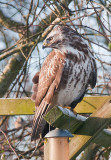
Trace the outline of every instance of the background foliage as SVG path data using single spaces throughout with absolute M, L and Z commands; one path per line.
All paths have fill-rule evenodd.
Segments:
M 94 90 L 89 89 L 88 95 L 111 95 L 111 31 L 111 4 L 110 0 L 85 1 L 81 0 L 8 0 L 0 0 L 0 98 L 5 97 L 5 98 L 30 97 L 32 84 L 31 80 L 34 74 L 40 69 L 43 62 L 45 58 L 49 52 L 49 50 L 42 50 L 42 43 L 46 36 L 52 29 L 56 24 L 62 24 L 71 26 L 74 29 L 78 31 L 81 36 L 85 39 L 92 49 L 94 53 L 97 64 L 98 74 L 98 79 L 97 84 Z M 36 153 L 32 152 L 35 150 L 35 143 L 31 143 L 30 140 L 31 125 L 32 117 L 30 116 L 16 117 L 18 116 L 10 117 L 5 116 L 0 119 L 1 132 L 0 139 L 0 151 L 1 159 L 12 159 L 16 158 L 21 159 L 21 158 L 26 159 L 36 159 L 43 156 L 42 142 L 39 143 L 39 147 Z M 94 158 L 98 160 L 101 156 L 104 157 L 109 157 L 110 149 L 106 150 L 97 146 L 94 146 L 93 151 Z M 97 151 L 99 151 L 97 155 Z

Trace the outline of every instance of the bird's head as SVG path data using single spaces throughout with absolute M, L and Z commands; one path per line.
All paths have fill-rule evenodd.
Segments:
M 71 32 L 72 31 L 73 31 L 72 29 L 66 26 L 56 26 L 48 35 L 44 41 L 43 46 L 43 48 L 52 48 L 61 50 L 64 46 L 68 45 L 67 42 L 68 44 L 68 40 L 70 36 Z

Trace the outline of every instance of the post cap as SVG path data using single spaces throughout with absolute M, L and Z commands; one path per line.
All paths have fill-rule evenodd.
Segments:
M 46 134 L 45 138 L 59 137 L 73 137 L 73 136 L 68 130 L 64 130 L 60 129 L 57 128 L 57 129 L 51 131 Z

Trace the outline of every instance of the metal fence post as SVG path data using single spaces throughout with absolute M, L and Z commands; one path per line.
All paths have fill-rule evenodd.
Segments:
M 44 143 L 44 160 L 69 160 L 69 137 L 73 137 L 73 135 L 68 131 L 66 130 L 56 129 L 54 130 L 49 132 L 45 137 L 46 139 Z

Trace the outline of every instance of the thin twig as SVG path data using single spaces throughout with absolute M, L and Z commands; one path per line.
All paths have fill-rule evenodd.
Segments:
M 103 5 L 98 3 L 94 1 L 91 2 L 94 3 L 100 6 L 100 7 L 104 8 L 104 11 L 105 9 L 107 13 L 110 14 L 111 17 L 111 12 L 104 6 Z
M 92 2 L 90 2 L 92 5 L 97 16 L 97 17 L 102 25 L 107 31 L 111 33 L 110 30 L 108 30 L 101 20 L 99 14 L 98 16 L 98 12 L 95 8 Z M 111 42 L 110 39 L 109 41 Z
M 0 132 L 3 134 L 9 145 L 9 146 L 13 152 L 14 152 L 17 157 L 18 160 L 19 160 L 19 157 L 12 146 L 8 139 L 8 138 L 4 132 L 0 129 Z

